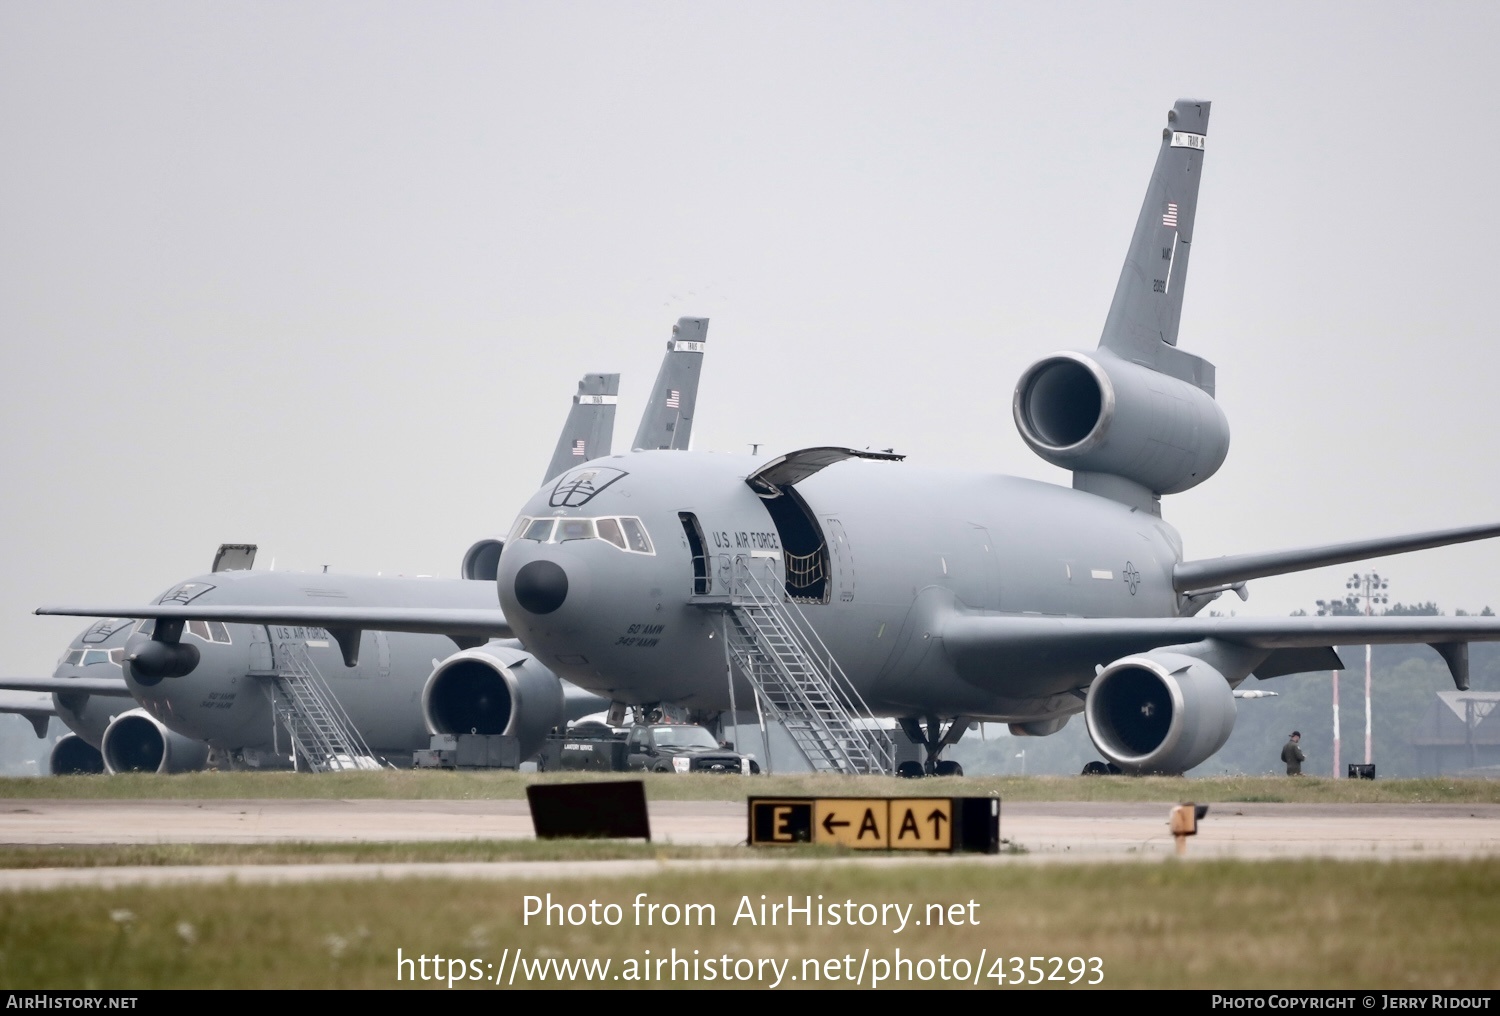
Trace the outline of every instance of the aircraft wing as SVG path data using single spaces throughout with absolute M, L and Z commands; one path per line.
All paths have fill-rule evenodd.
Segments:
M 1500 641 L 1500 617 L 1380 616 L 1270 617 L 1082 618 L 957 614 L 941 624 L 941 637 L 948 652 L 968 670 L 989 667 L 1014 669 L 1019 661 L 1035 660 L 1053 665 L 1103 666 L 1130 654 L 1212 640 L 1253 650 L 1265 650 L 1265 659 L 1251 671 L 1259 678 L 1343 667 L 1332 647 L 1368 644 L 1429 644 L 1443 656 L 1461 690 L 1468 687 L 1467 643 L 1478 641 Z
M 0 690 L 0 713 L 20 714 L 32 724 L 38 738 L 44 738 L 50 719 L 57 714 L 51 695 L 25 691 L 10 691 Z
M 44 606 L 34 612 L 40 615 L 135 618 L 165 620 L 202 620 L 259 624 L 317 627 L 346 630 L 372 629 L 483 638 L 515 637 L 513 631 L 499 608 L 323 607 L 229 606 L 206 604 L 154 604 L 150 605 L 62 606 Z
M 54 693 L 82 693 L 98 695 L 130 697 L 130 693 L 123 678 L 118 676 L 109 678 L 0 677 L 0 691 L 14 691 L 20 693 L 46 693 L 47 710 L 51 709 L 50 695 Z M 6 709 L 0 705 L 0 712 L 21 710 Z

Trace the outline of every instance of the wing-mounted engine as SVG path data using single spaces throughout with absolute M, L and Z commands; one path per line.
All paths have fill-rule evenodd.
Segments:
M 460 572 L 464 579 L 494 582 L 497 578 L 499 561 L 504 545 L 502 540 L 492 538 L 481 540 L 472 545 L 463 556 Z
M 1022 375 L 1014 394 L 1012 415 L 1025 442 L 1047 462 L 1075 471 L 1075 486 L 1087 490 L 1101 486 L 1088 482 L 1088 473 L 1123 478 L 1153 497 L 1188 490 L 1212 476 L 1226 458 L 1230 437 L 1227 419 L 1212 395 L 1193 383 L 1120 358 L 1105 349 L 1090 353 L 1071 351 L 1055 353 L 1035 363 Z
M 1199 659 L 1177 653 L 1153 652 L 1119 659 L 1104 669 L 1090 685 L 1085 704 L 1085 717 L 1090 738 L 1103 756 L 1126 772 L 1179 774 L 1200 764 L 1216 752 L 1230 738 L 1236 714 L 1232 686 L 1220 671 Z
M 206 743 L 185 737 L 170 730 L 143 709 L 134 709 L 117 716 L 104 731 L 100 750 L 106 771 L 113 774 L 134 771 L 164 773 L 175 773 L 202 770 L 207 764 L 209 749 Z
M 70 733 L 58 739 L 53 747 L 49 757 L 49 771 L 54 775 L 100 774 L 106 772 L 101 752 L 75 733 Z
M 500 643 L 491 643 L 451 655 L 436 667 L 424 687 L 422 698 L 423 715 L 431 734 L 507 734 L 519 737 L 521 757 L 525 759 L 541 749 L 548 732 L 565 719 L 564 691 L 560 679 L 524 650 Z

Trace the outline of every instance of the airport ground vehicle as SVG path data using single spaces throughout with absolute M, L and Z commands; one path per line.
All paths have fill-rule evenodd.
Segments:
M 578 723 L 563 732 L 549 737 L 538 764 L 540 771 L 570 770 L 733 773 L 748 775 L 760 773 L 760 767 L 755 758 L 720 744 L 706 728 L 695 724 L 672 723 L 640 724 L 621 731 L 599 722 Z

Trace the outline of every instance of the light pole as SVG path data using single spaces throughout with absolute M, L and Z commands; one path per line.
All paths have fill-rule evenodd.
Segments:
M 1330 672 L 1332 681 L 1333 742 L 1332 751 L 1332 774 L 1335 779 L 1341 778 L 1342 773 L 1341 752 L 1341 724 L 1340 720 L 1339 687 L 1340 674 L 1336 670 Z M 1352 594 L 1347 594 L 1343 600 L 1317 601 L 1318 616 L 1326 616 L 1357 613 L 1358 605 Z
M 1364 616 L 1372 615 L 1372 603 L 1388 604 L 1388 597 L 1384 592 L 1389 582 L 1376 573 L 1354 574 L 1345 584 L 1355 599 L 1364 599 Z M 1366 765 L 1372 764 L 1372 725 L 1371 692 L 1372 648 L 1368 643 L 1366 649 L 1365 688 L 1365 752 L 1364 761 Z

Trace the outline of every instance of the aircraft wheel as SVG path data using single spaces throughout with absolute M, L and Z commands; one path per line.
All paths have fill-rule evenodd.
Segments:
M 1100 776 L 1109 774 L 1111 768 L 1106 762 L 1095 760 L 1086 764 L 1082 771 L 1082 775 L 1087 776 Z
M 937 761 L 934 775 L 940 777 L 948 776 L 951 777 L 960 777 L 964 775 L 962 767 L 959 762 L 948 760 Z
M 914 761 L 906 761 L 901 763 L 897 766 L 896 775 L 901 778 L 911 779 L 924 777 L 924 772 L 921 763 Z
M 1107 771 L 1109 775 L 1122 775 L 1123 771 L 1120 767 L 1113 763 L 1107 763 Z

